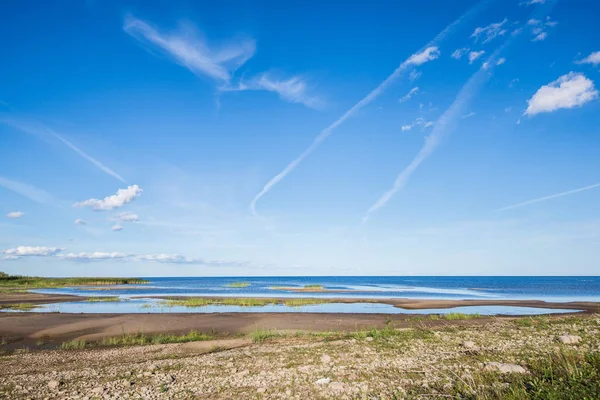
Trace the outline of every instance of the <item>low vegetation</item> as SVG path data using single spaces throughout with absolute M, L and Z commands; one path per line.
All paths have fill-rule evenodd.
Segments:
M 35 308 L 40 307 L 39 305 L 28 303 L 14 303 L 12 304 L 0 304 L 0 310 L 24 311 L 30 311 Z
M 315 284 L 310 284 L 302 287 L 282 286 L 272 286 L 268 288 L 271 290 L 289 291 L 302 292 L 312 292 L 323 291 L 325 290 L 323 285 Z
M 16 289 L 51 288 L 56 288 L 72 286 L 89 286 L 112 285 L 143 284 L 149 282 L 138 278 L 97 278 L 93 277 L 87 278 L 57 278 L 35 277 L 12 275 L 0 272 L 0 288 L 7 289 L 7 288 Z
M 313 305 L 331 302 L 329 299 L 317 299 L 313 298 L 299 299 L 280 299 L 258 298 L 187 298 L 183 299 L 168 299 L 158 303 L 159 306 L 167 306 L 202 307 L 217 305 L 222 306 L 260 307 L 270 305 L 283 305 L 291 307 L 299 307 L 307 305 Z
M 124 300 L 117 296 L 106 296 L 104 297 L 100 296 L 98 297 L 89 297 L 84 300 L 86 302 L 95 302 L 93 303 L 100 302 L 119 302 Z
M 230 288 L 245 288 L 250 286 L 252 285 L 248 282 L 232 282 L 225 285 L 223 286 Z
M 212 340 L 216 339 L 216 335 L 203 333 L 193 330 L 185 334 L 146 334 L 142 332 L 134 333 L 125 333 L 119 336 L 106 338 L 100 341 L 94 342 L 88 342 L 84 340 L 75 340 L 62 343 L 61 348 L 67 350 L 81 349 L 86 348 L 109 347 L 120 347 L 135 346 L 157 344 L 180 343 Z

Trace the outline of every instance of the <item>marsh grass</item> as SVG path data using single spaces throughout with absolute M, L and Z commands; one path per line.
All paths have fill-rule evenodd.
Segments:
M 449 313 L 447 314 L 443 314 L 442 313 L 441 318 L 448 320 L 458 320 L 475 319 L 483 317 L 480 314 L 476 313 L 471 314 L 457 313 Z
M 104 297 L 101 296 L 97 297 L 89 297 L 84 300 L 86 302 L 119 302 L 123 300 L 119 297 L 115 296 L 109 297 Z
M 161 334 L 149 335 L 142 332 L 131 334 L 123 334 L 120 336 L 104 339 L 97 344 L 100 346 L 113 346 L 117 347 L 124 346 L 145 345 L 154 344 L 179 343 L 214 340 L 216 335 L 203 333 L 193 330 L 184 335 L 168 334 Z
M 201 307 L 217 305 L 226 306 L 259 307 L 270 305 L 283 305 L 291 307 L 299 307 L 307 305 L 314 305 L 332 302 L 328 299 L 304 298 L 306 299 L 279 299 L 257 298 L 187 298 L 185 299 L 168 299 L 158 303 L 159 306 L 173 306 L 196 307 Z
M 23 311 L 31 311 L 31 310 L 41 306 L 35 304 L 27 303 L 15 303 L 13 304 L 4 304 L 0 305 L 0 310 L 4 310 Z
M 56 278 L 34 277 L 15 275 L 10 275 L 0 272 L 0 288 L 7 289 L 51 288 L 55 288 L 71 286 L 88 286 L 111 285 L 143 284 L 149 282 L 138 278 L 126 278 L 98 277 L 82 278 L 78 277 L 68 278 Z
M 85 340 L 73 340 L 71 341 L 62 343 L 61 348 L 65 350 L 74 350 L 87 348 L 86 347 L 87 344 Z
M 232 282 L 223 286 L 231 288 L 243 288 L 251 286 L 252 285 L 248 282 Z

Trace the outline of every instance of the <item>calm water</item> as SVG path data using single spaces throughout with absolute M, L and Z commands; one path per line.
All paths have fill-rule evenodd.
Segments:
M 187 277 L 183 278 L 148 278 L 150 284 L 131 287 L 114 287 L 109 290 L 93 290 L 98 288 L 70 288 L 51 290 L 39 290 L 39 292 L 73 294 L 85 296 L 96 296 L 103 295 L 128 297 L 133 296 L 237 296 L 260 297 L 335 297 L 453 299 L 527 299 L 553 301 L 600 301 L 600 277 L 263 277 L 209 278 Z M 281 290 L 271 290 L 273 286 L 296 287 L 300 288 L 312 284 L 323 285 L 326 289 L 345 291 L 336 293 L 303 293 Z M 250 282 L 250 287 L 240 288 L 230 288 L 225 285 L 238 281 Z
M 359 314 L 363 313 L 376 314 L 442 314 L 455 313 L 489 315 L 533 315 L 574 312 L 578 310 L 564 310 L 524 307 L 502 306 L 479 306 L 457 307 L 446 309 L 434 309 L 414 310 L 398 308 L 387 304 L 359 303 L 350 304 L 342 303 L 330 303 L 297 307 L 292 307 L 284 305 L 270 305 L 258 307 L 250 307 L 215 305 L 199 307 L 169 306 L 162 306 L 159 300 L 153 299 L 142 299 L 137 298 L 116 302 L 99 303 L 95 302 L 73 302 L 49 304 L 33 309 L 32 312 L 88 313 L 225 313 L 250 312 L 273 313 L 277 312 L 294 313 L 352 313 Z

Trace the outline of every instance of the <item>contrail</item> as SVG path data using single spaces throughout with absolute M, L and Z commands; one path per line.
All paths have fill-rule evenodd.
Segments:
M 412 66 L 419 65 L 434 58 L 423 59 L 419 57 L 428 56 L 438 51 L 436 45 L 441 41 L 454 29 L 462 22 L 473 17 L 485 6 L 493 0 L 483 0 L 449 25 L 432 40 L 426 45 L 406 60 L 390 75 L 372 91 L 365 97 L 348 110 L 339 118 L 329 126 L 321 131 L 319 135 L 315 138 L 308 148 L 303 151 L 298 157 L 291 162 L 279 173 L 269 180 L 260 192 L 255 197 L 250 204 L 250 208 L 253 214 L 257 216 L 256 209 L 256 203 L 262 197 L 275 185 L 288 175 L 292 171 L 326 139 L 331 135 L 336 128 L 356 113 L 356 112 L 370 103 L 386 90 L 392 83 L 398 79 L 405 70 Z
M 65 145 L 74 151 L 79 155 L 107 174 L 119 180 L 124 183 L 127 183 L 123 177 L 96 159 L 89 155 L 56 132 L 40 123 L 36 123 L 39 127 L 24 125 L 16 121 L 8 119 L 0 119 L 0 123 L 4 123 L 25 132 L 43 137 L 44 136 L 50 135 L 57 139 Z
M 600 187 L 600 183 L 572 190 L 552 195 L 523 202 L 505 207 L 495 210 L 496 212 L 500 212 L 529 205 L 549 200 L 568 195 L 580 192 L 589 190 L 595 188 Z
M 510 38 L 492 54 L 482 66 L 467 82 L 462 88 L 453 103 L 436 122 L 431 134 L 426 138 L 425 143 L 417 155 L 412 161 L 397 177 L 392 187 L 379 198 L 367 211 L 362 220 L 363 225 L 368 220 L 371 214 L 384 206 L 393 196 L 398 191 L 403 188 L 410 177 L 423 161 L 427 159 L 438 146 L 441 140 L 454 126 L 459 118 L 465 111 L 466 105 L 468 105 L 479 89 L 490 77 L 489 73 L 499 64 L 496 60 L 498 56 L 511 42 Z M 542 10 L 533 15 L 548 14 L 559 0 L 551 0 L 549 4 Z
M 367 211 L 366 215 L 363 217 L 362 222 L 365 223 L 371 214 L 387 204 L 393 195 L 404 186 L 412 174 L 421 164 L 424 160 L 428 158 L 437 147 L 444 136 L 456 125 L 457 121 L 464 112 L 472 99 L 479 89 L 489 78 L 489 72 L 492 67 L 486 69 L 481 67 L 467 82 L 462 88 L 452 104 L 436 122 L 430 135 L 425 139 L 425 143 L 419 152 L 409 165 L 398 175 L 392 187 L 381 196 Z M 499 51 L 499 50 L 489 59 L 492 60 Z

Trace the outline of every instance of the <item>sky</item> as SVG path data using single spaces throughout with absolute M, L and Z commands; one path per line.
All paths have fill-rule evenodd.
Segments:
M 597 275 L 600 252 L 600 33 L 597 23 L 600 5 L 596 0 L 445 0 L 350 2 L 339 8 L 335 3 L 258 1 L 204 2 L 182 1 L 74 1 L 63 3 L 23 0 L 0 4 L 1 59 L 0 68 L 0 272 L 43 276 L 143 276 L 462 275 Z

